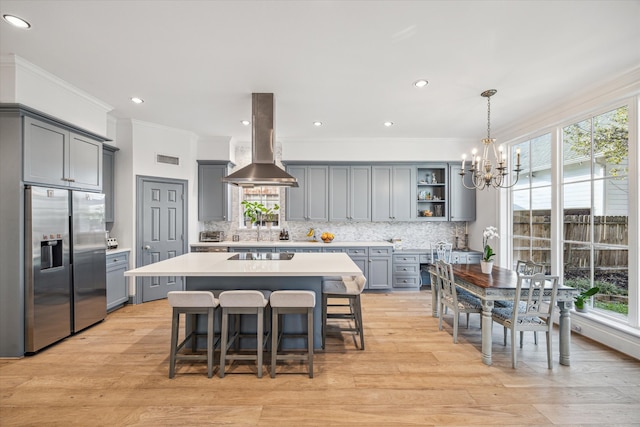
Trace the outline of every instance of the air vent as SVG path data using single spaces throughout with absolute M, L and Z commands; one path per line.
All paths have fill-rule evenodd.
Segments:
M 179 165 L 180 163 L 179 157 L 177 157 L 165 155 L 158 154 L 156 157 L 156 161 L 157 163 L 161 163 L 173 165 Z

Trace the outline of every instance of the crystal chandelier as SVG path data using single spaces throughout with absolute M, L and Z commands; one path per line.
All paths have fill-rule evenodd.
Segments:
M 498 93 L 494 88 L 481 93 L 481 96 L 487 98 L 487 137 L 482 139 L 484 145 L 482 157 L 477 155 L 478 151 L 474 148 L 471 155 L 471 166 L 465 171 L 466 153 L 462 155 L 461 177 L 464 188 L 481 190 L 491 188 L 509 188 L 517 183 L 521 171 L 520 164 L 520 149 L 518 148 L 516 152 L 516 156 L 515 176 L 511 185 L 508 185 L 507 175 L 509 175 L 504 148 L 501 144 L 496 150 L 496 138 L 491 138 L 490 119 L 490 97 Z M 468 186 L 465 182 L 465 177 L 466 173 L 470 173 L 472 186 Z M 490 151 L 492 151 L 494 160 L 490 160 Z

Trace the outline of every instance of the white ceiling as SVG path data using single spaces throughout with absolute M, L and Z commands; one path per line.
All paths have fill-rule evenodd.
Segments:
M 115 107 L 112 114 L 196 132 L 203 137 L 228 136 L 250 141 L 250 129 L 239 122 L 251 116 L 251 92 L 274 92 L 276 101 L 276 132 L 280 139 L 393 137 L 424 138 L 482 138 L 486 133 L 486 101 L 479 93 L 492 87 L 499 91 L 492 99 L 492 129 L 509 125 L 546 110 L 549 106 L 640 65 L 640 1 L 481 1 L 235 1 L 1 0 L 0 13 L 18 15 L 33 24 L 31 30 L 19 30 L 0 20 L 0 53 L 19 56 Z M 425 89 L 416 89 L 411 83 L 423 77 L 431 82 Z M 128 100 L 135 95 L 146 101 L 138 106 Z M 381 125 L 386 119 L 396 123 L 390 129 Z M 315 119 L 324 122 L 324 127 L 313 127 Z

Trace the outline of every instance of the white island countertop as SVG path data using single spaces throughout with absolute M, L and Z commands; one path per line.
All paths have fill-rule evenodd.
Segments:
M 194 242 L 189 245 L 193 247 L 199 246 L 200 247 L 272 247 L 316 247 L 321 248 L 326 247 L 328 248 L 333 246 L 342 247 L 393 247 L 392 243 L 385 241 L 334 241 L 330 243 L 325 243 L 321 241 L 301 240 L 291 240 L 255 241 L 247 240 L 235 242 L 234 241 L 212 242 Z
M 350 276 L 363 274 L 362 272 L 346 253 L 296 253 L 291 260 L 228 260 L 235 253 L 190 253 L 127 271 L 124 276 L 198 276 L 202 277 L 213 276 L 241 277 L 254 276 L 306 277 L 321 276 Z

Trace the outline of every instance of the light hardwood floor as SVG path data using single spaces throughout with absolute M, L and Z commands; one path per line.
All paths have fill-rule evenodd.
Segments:
M 544 335 L 535 347 L 532 333 L 526 334 L 524 349 L 518 350 L 519 364 L 517 371 L 511 368 L 509 348 L 502 345 L 502 327 L 494 326 L 493 367 L 481 364 L 479 318 L 473 315 L 470 330 L 461 326 L 458 345 L 452 343 L 450 315 L 443 331 L 438 331 L 436 318 L 431 317 L 431 298 L 428 290 L 388 294 L 363 294 L 362 299 L 367 351 L 355 350 L 349 335 L 330 341 L 326 351 L 315 354 L 315 379 L 308 378 L 304 365 L 279 367 L 277 378 L 271 380 L 266 369 L 264 378 L 258 379 L 249 365 L 234 367 L 226 377 L 207 379 L 205 363 L 180 364 L 175 379 L 168 379 L 170 311 L 166 300 L 126 307 L 110 314 L 105 321 L 34 356 L 16 360 L 0 360 L 0 426 L 152 426 L 173 425 L 314 426 L 361 425 L 365 426 L 438 425 L 638 425 L 640 421 L 640 362 L 574 334 L 572 338 L 572 367 L 558 365 L 556 330 L 553 370 L 547 370 Z

